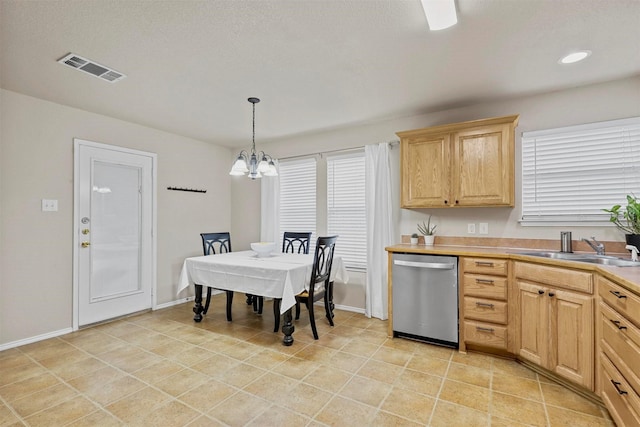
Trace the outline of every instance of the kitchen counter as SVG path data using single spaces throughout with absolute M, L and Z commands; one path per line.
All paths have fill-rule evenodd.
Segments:
M 384 248 L 389 252 L 398 252 L 424 254 L 433 254 L 478 257 L 485 257 L 509 259 L 576 269 L 598 272 L 608 278 L 616 281 L 633 292 L 640 294 L 640 267 L 616 267 L 559 259 L 546 258 L 519 254 L 516 252 L 531 251 L 533 249 L 523 248 L 491 247 L 483 246 L 442 245 L 438 244 L 432 246 L 422 245 L 414 245 L 401 243 Z M 625 254 L 613 254 L 613 255 L 625 258 Z

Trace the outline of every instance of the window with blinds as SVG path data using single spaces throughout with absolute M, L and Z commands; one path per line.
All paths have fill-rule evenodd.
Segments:
M 281 162 L 279 166 L 280 194 L 280 207 L 279 244 L 278 248 L 282 248 L 282 236 L 285 231 L 294 232 L 313 232 L 309 248 L 311 254 L 315 250 L 316 230 L 316 162 L 314 158 Z
M 592 225 L 608 222 L 609 215 L 601 210 L 625 202 L 627 193 L 640 196 L 640 117 L 554 129 L 522 133 L 522 225 L 547 225 L 551 223 L 577 225 Z
M 327 156 L 327 227 L 328 235 L 339 235 L 335 250 L 335 254 L 341 257 L 346 267 L 351 269 L 362 270 L 366 269 L 366 227 L 365 194 L 365 161 L 364 152 L 341 155 Z

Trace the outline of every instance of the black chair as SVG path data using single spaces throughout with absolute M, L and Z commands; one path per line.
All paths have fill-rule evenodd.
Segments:
M 310 241 L 312 233 L 310 232 L 284 232 L 282 247 L 282 253 L 289 253 L 308 254 L 309 252 Z M 274 332 L 278 332 L 280 321 L 280 307 L 279 300 L 274 300 L 273 308 L 275 323 Z M 297 318 L 299 318 L 300 307 L 298 302 L 296 303 L 296 310 Z
M 314 309 L 314 302 L 324 298 L 325 313 L 330 325 L 334 327 L 333 316 L 329 297 L 332 293 L 333 282 L 330 281 L 330 277 L 335 246 L 338 236 L 330 236 L 326 237 L 319 237 L 316 244 L 313 267 L 309 284 L 309 289 L 301 293 L 296 296 L 296 302 L 305 304 L 309 313 L 309 317 L 314 339 L 319 339 L 315 322 Z
M 229 232 L 221 232 L 217 233 L 200 233 L 202 239 L 204 256 L 219 253 L 226 253 L 232 251 L 231 247 L 230 234 Z M 233 298 L 233 291 L 224 290 L 227 298 L 226 305 L 226 313 L 228 322 L 232 320 L 231 310 Z M 208 286 L 205 306 L 202 313 L 206 315 L 211 301 L 212 288 Z
M 282 249 L 282 253 L 291 253 L 308 254 L 309 252 L 310 239 L 312 234 L 311 232 L 284 232 L 283 238 Z

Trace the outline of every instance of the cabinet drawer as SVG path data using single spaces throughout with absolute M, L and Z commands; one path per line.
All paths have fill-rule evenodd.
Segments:
M 603 349 L 632 386 L 636 391 L 640 393 L 640 379 L 637 367 L 640 367 L 640 330 L 633 325 L 601 301 L 600 305 L 601 337 Z
M 598 292 L 601 298 L 617 311 L 636 323 L 636 326 L 640 326 L 640 297 L 626 289 L 607 279 L 600 276 L 598 278 Z
M 629 385 L 607 357 L 607 356 L 601 353 L 600 358 L 602 368 L 601 382 L 602 398 L 610 412 L 617 425 L 621 427 L 628 427 L 640 425 L 640 398 Z
M 465 319 L 472 319 L 490 322 L 494 322 L 503 324 L 507 324 L 507 306 L 506 302 L 495 301 L 469 297 L 464 297 L 464 315 Z
M 474 273 L 498 275 L 506 276 L 508 271 L 508 260 L 501 259 L 481 258 L 463 258 L 463 268 L 465 273 Z
M 593 283 L 592 274 L 588 272 L 567 269 L 520 262 L 515 262 L 515 277 L 561 288 L 580 291 L 593 294 Z
M 507 327 L 470 321 L 464 321 L 464 332 L 465 342 L 485 346 L 503 349 L 507 349 Z
M 464 274 L 463 282 L 464 288 L 464 295 L 490 298 L 506 300 L 507 296 L 507 279 L 504 277 L 473 274 Z

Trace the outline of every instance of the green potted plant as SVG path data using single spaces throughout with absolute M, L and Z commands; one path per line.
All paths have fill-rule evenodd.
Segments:
M 413 233 L 410 238 L 410 241 L 412 245 L 414 245 L 418 244 L 418 241 L 419 237 L 417 233 Z
M 626 195 L 627 205 L 624 207 L 620 205 L 615 205 L 609 209 L 604 209 L 602 210 L 610 214 L 609 221 L 615 225 L 619 229 L 625 233 L 625 236 L 627 245 L 632 245 L 640 249 L 640 201 L 633 195 Z
M 424 237 L 425 241 L 425 245 L 434 245 L 435 233 L 436 225 L 431 225 L 431 219 L 432 215 L 429 215 L 427 221 L 423 221 L 421 225 L 419 222 L 417 225 L 418 230 Z

